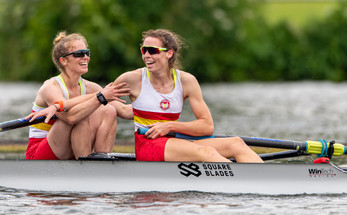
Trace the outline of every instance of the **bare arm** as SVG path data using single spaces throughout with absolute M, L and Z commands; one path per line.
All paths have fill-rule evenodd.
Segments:
M 114 106 L 117 112 L 117 116 L 119 116 L 121 118 L 129 120 L 132 120 L 134 117 L 132 109 L 132 105 L 130 104 L 124 104 L 120 102 L 116 101 L 112 101 L 114 102 L 108 103 L 113 106 Z
M 116 101 L 120 103 L 121 104 L 126 102 L 126 101 L 119 98 L 120 97 L 129 95 L 128 90 L 129 92 L 129 88 L 125 87 L 126 83 L 125 84 L 124 82 L 117 85 L 109 84 L 104 88 L 98 87 L 93 90 L 94 92 L 90 93 L 91 97 L 89 98 L 85 101 L 77 104 L 67 111 L 65 115 L 67 120 L 70 124 L 74 124 L 80 121 L 80 120 L 93 113 L 101 104 L 97 98 L 96 95 L 99 91 L 103 94 L 107 101 L 112 102 L 112 101 Z
M 126 87 L 130 87 L 129 95 L 128 95 L 131 101 L 135 101 L 139 94 L 141 89 L 141 78 L 141 69 L 137 69 L 137 70 L 127 72 L 121 75 L 115 80 L 113 84 L 117 85 L 120 83 L 127 83 Z M 112 105 L 116 108 L 117 111 L 117 115 L 122 118 L 132 120 L 134 116 L 133 117 L 132 105 L 130 104 L 123 104 L 118 101 L 115 101 L 110 103 Z
M 172 131 L 182 133 L 193 136 L 197 136 L 212 135 L 214 131 L 213 119 L 210 112 L 208 107 L 203 99 L 201 89 L 199 84 L 195 77 L 188 73 L 182 72 L 181 75 L 182 85 L 184 92 L 184 97 L 189 99 L 190 105 L 195 116 L 197 119 L 189 122 L 178 122 L 176 121 L 160 123 L 156 123 L 150 126 L 151 128 L 147 131 L 146 135 L 150 138 L 155 138 L 161 136 L 165 136 L 168 132 Z
M 39 112 L 30 114 L 26 118 L 32 117 L 31 121 L 40 116 L 45 116 L 47 117 L 45 121 L 48 122 L 51 117 L 55 114 L 58 118 L 70 124 L 74 124 L 92 113 L 101 105 L 96 96 L 97 92 L 100 90 L 108 101 L 112 101 L 116 100 L 122 102 L 126 102 L 118 98 L 121 96 L 125 96 L 129 94 L 126 92 L 130 90 L 127 88 L 121 88 L 125 86 L 125 82 L 114 86 L 111 84 L 107 85 L 103 90 L 99 85 L 89 82 L 88 90 L 90 94 L 75 97 L 69 100 L 66 100 L 63 95 L 59 86 L 57 86 L 55 82 L 51 80 L 45 82 L 43 86 L 40 89 L 37 96 L 36 103 L 39 103 L 39 106 L 47 106 L 49 107 Z M 68 112 L 57 112 L 58 105 L 53 103 L 60 100 L 63 101 L 65 107 Z
M 130 88 L 129 94 L 130 93 L 129 97 L 132 102 L 135 101 L 139 94 L 141 89 L 141 69 L 136 69 L 138 70 L 131 71 L 124 73 L 117 78 L 113 83 L 115 85 L 119 84 L 120 83 L 126 82 L 127 84 L 126 86 Z

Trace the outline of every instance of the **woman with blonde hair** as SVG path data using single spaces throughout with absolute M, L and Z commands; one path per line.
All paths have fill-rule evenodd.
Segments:
M 29 142 L 26 153 L 26 159 L 73 159 L 82 156 L 87 156 L 93 152 L 102 152 L 100 153 L 112 152 L 116 134 L 117 122 L 117 111 L 115 107 L 120 111 L 118 114 L 122 115 L 122 110 L 124 110 L 124 100 L 119 99 L 119 97 L 128 95 L 129 89 L 125 87 L 125 82 L 114 86 L 110 84 L 103 88 L 97 84 L 80 77 L 84 74 L 88 72 L 88 66 L 90 59 L 90 52 L 87 41 L 81 34 L 75 33 L 67 35 L 65 32 L 60 32 L 53 41 L 52 60 L 60 72 L 60 74 L 45 81 L 37 93 L 32 112 L 27 118 L 32 118 L 31 121 L 40 116 L 46 116 L 45 122 L 31 126 L 29 133 Z M 54 114 L 57 118 L 51 119 Z M 111 106 L 109 102 L 113 103 Z

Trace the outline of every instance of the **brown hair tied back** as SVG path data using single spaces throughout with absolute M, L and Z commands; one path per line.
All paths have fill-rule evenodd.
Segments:
M 180 36 L 168 30 L 164 29 L 160 29 L 152 30 L 152 29 L 142 33 L 142 41 L 143 41 L 148 37 L 153 37 L 159 39 L 163 44 L 164 48 L 171 49 L 175 52 L 174 53 L 173 55 L 169 60 L 169 68 L 174 68 L 181 69 L 180 56 L 180 55 L 179 51 L 184 44 Z

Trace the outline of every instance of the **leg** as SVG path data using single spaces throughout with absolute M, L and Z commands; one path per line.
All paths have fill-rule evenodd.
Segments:
M 70 133 L 73 127 L 73 126 L 70 125 L 58 119 L 53 125 L 49 132 L 47 137 L 48 143 L 56 156 L 58 158 L 62 160 L 69 159 L 73 157 L 72 147 L 71 149 Z
M 217 150 L 213 147 L 207 145 L 197 144 L 196 143 L 181 139 L 173 138 L 172 138 L 167 141 L 165 148 L 165 161 L 192 161 L 215 162 L 229 162 L 231 161 L 227 159 L 217 152 Z
M 92 151 L 99 152 L 106 152 L 104 153 L 112 152 L 115 140 L 117 123 L 116 122 L 117 114 L 115 110 L 112 106 L 108 105 L 99 107 L 96 111 L 87 118 L 81 121 L 73 128 L 71 136 L 72 146 L 74 154 L 76 159 L 81 156 L 88 156 Z
M 112 152 L 116 137 L 117 123 L 117 113 L 114 107 L 109 105 L 102 107 L 101 113 L 91 117 L 92 118 L 90 118 L 93 122 L 95 117 L 100 118 L 101 122 L 97 128 L 95 136 L 94 152 L 103 152 L 107 153 Z M 93 123 L 91 122 L 91 123 L 93 127 Z
M 93 142 L 92 136 L 93 138 L 95 132 L 93 132 L 90 128 L 90 122 L 89 117 L 87 117 L 76 124 L 73 128 L 71 134 L 71 145 L 75 159 L 79 159 L 78 158 L 83 156 L 83 157 L 87 156 L 91 153 L 92 149 L 92 140 Z
M 225 157 L 230 158 L 235 158 L 237 162 L 263 163 L 262 159 L 240 138 L 238 137 L 233 137 L 231 138 L 222 138 L 206 139 L 195 141 L 193 142 L 195 143 L 202 146 L 210 146 L 214 148 L 218 151 L 218 153 Z

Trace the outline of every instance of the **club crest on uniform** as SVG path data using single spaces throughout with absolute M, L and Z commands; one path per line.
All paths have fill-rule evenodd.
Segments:
M 163 110 L 168 110 L 170 108 L 170 104 L 169 100 L 165 99 L 163 99 L 160 103 L 160 108 Z

